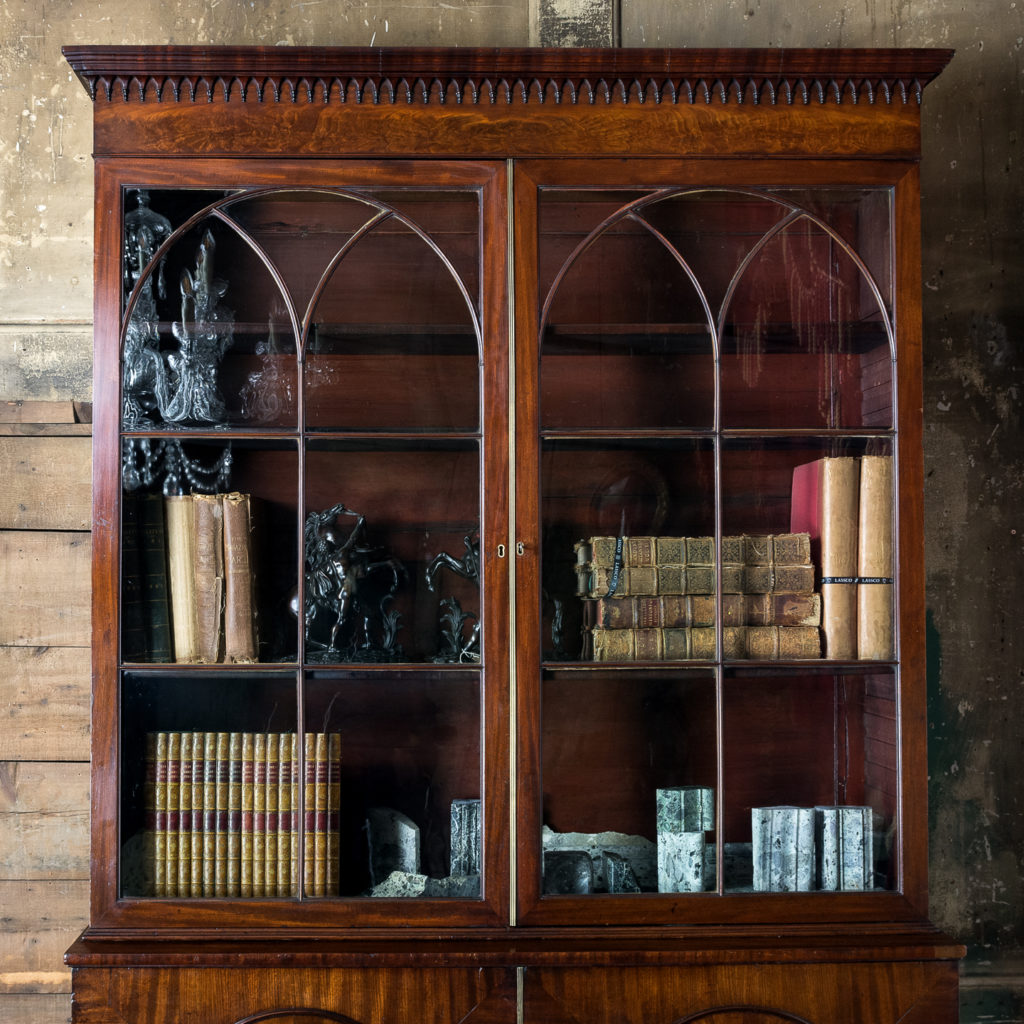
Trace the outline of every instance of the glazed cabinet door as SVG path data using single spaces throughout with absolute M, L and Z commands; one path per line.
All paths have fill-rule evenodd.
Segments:
M 901 425 L 898 395 L 915 381 L 915 319 L 900 306 L 899 209 L 910 170 L 835 167 L 828 186 L 812 186 L 810 171 L 787 165 L 525 163 L 516 167 L 516 245 L 537 258 L 517 263 L 516 356 L 518 391 L 534 400 L 517 411 L 517 449 L 530 470 L 519 475 L 516 529 L 528 556 L 517 561 L 517 684 L 522 764 L 518 848 L 520 915 L 525 922 L 609 923 L 845 919 L 905 914 L 919 866 L 904 862 L 905 835 L 920 828 L 900 765 L 923 769 L 920 725 L 902 718 L 901 702 L 923 685 L 914 651 L 920 611 L 899 612 L 901 585 L 913 594 L 921 576 L 916 545 L 899 545 L 898 480 L 920 439 L 909 414 Z M 915 518 L 912 490 L 902 513 Z
M 97 201 L 121 235 L 106 239 L 99 274 L 97 502 L 106 527 L 97 534 L 98 621 L 108 623 L 97 654 L 98 887 L 94 923 L 306 923 L 314 926 L 499 921 L 507 908 L 507 780 L 507 627 L 506 623 L 507 329 L 503 307 L 505 232 L 504 165 L 244 165 L 196 161 L 170 172 L 155 162 L 101 167 Z

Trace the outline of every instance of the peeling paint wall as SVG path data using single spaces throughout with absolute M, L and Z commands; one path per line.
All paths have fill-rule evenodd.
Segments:
M 181 0 L 177 4 L 115 3 L 108 0 L 7 0 L 0 9 L 0 398 L 89 398 L 92 246 L 90 103 L 59 55 L 61 43 L 211 43 L 449 45 L 601 44 L 618 39 L 626 46 L 951 46 L 959 51 L 952 65 L 926 92 L 924 108 L 923 226 L 925 323 L 926 527 L 928 561 L 932 912 L 934 921 L 971 947 L 964 974 L 963 1021 L 1024 1021 L 1024 790 L 1020 734 L 1024 710 L 1024 560 L 1024 438 L 1021 431 L 1024 310 L 1024 203 L 1019 142 L 1024 128 L 1024 0 L 848 0 L 834 3 L 769 0 L 623 0 L 619 6 L 599 0 L 405 0 L 400 4 L 351 0 Z

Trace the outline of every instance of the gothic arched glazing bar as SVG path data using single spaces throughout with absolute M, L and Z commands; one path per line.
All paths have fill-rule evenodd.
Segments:
M 651 194 L 632 201 L 608 216 L 589 233 L 574 249 L 559 268 L 544 300 L 540 316 L 539 333 L 543 337 L 551 306 L 564 278 L 575 262 L 605 234 L 609 228 L 627 219 L 634 221 L 665 247 L 693 285 L 706 316 L 712 343 L 712 353 L 717 362 L 719 345 L 716 323 L 706 295 L 690 265 L 665 236 L 638 213 L 646 207 L 665 200 L 706 191 L 702 189 L 658 189 Z
M 424 242 L 441 261 L 455 282 L 470 314 L 479 351 L 482 345 L 482 329 L 473 301 L 464 282 L 450 260 L 424 230 L 413 221 L 390 206 L 353 189 L 282 189 L 276 186 L 271 188 L 245 190 L 220 199 L 198 210 L 170 234 L 154 252 L 129 295 L 122 320 L 120 342 L 123 347 L 125 332 L 145 281 L 149 279 L 176 242 L 207 217 L 214 217 L 232 229 L 261 261 L 276 284 L 283 299 L 296 341 L 298 360 L 302 361 L 313 310 L 332 273 L 357 242 L 385 220 L 392 219 L 406 227 Z M 301 319 L 282 274 L 268 253 L 236 219 L 227 213 L 230 207 L 253 199 L 276 195 L 326 194 L 359 202 L 378 211 L 334 254 L 324 270 Z
M 753 190 L 727 190 L 732 192 L 766 200 L 786 208 L 790 211 L 783 219 L 772 226 L 747 252 L 734 274 L 724 296 L 717 323 L 718 337 L 723 336 L 725 319 L 735 293 L 744 274 L 768 244 L 785 230 L 802 220 L 806 220 L 827 234 L 857 268 L 868 286 L 877 304 L 886 334 L 891 359 L 895 360 L 895 332 L 881 289 L 864 261 L 855 250 L 839 233 L 820 217 L 802 208 L 786 202 L 771 194 Z

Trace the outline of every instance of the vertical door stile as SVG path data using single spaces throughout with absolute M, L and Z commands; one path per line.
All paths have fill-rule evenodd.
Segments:
M 507 561 L 508 567 L 508 617 L 509 727 L 508 731 L 509 873 L 508 913 L 510 926 L 516 926 L 518 891 L 517 829 L 518 807 L 517 797 L 518 763 L 518 705 L 516 629 L 516 549 L 517 539 L 516 508 L 517 502 L 516 479 L 516 357 L 515 273 L 514 161 L 508 158 L 505 167 L 506 233 L 506 306 L 508 321 L 507 401 L 508 481 Z

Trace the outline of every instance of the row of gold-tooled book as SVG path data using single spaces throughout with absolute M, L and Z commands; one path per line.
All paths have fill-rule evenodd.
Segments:
M 584 658 L 599 661 L 686 660 L 715 658 L 717 641 L 715 624 L 720 602 L 722 621 L 722 658 L 774 660 L 821 657 L 821 599 L 815 591 L 815 574 L 808 533 L 722 537 L 721 596 L 716 595 L 715 540 L 710 537 L 593 537 L 576 544 L 578 592 L 583 599 Z
M 340 733 L 305 733 L 303 747 L 304 774 L 301 806 L 297 733 L 199 732 L 159 732 L 146 735 L 144 879 L 148 895 L 172 897 L 268 897 L 297 896 L 299 888 L 300 808 L 304 813 L 303 890 L 309 896 L 337 895 L 339 874 Z

